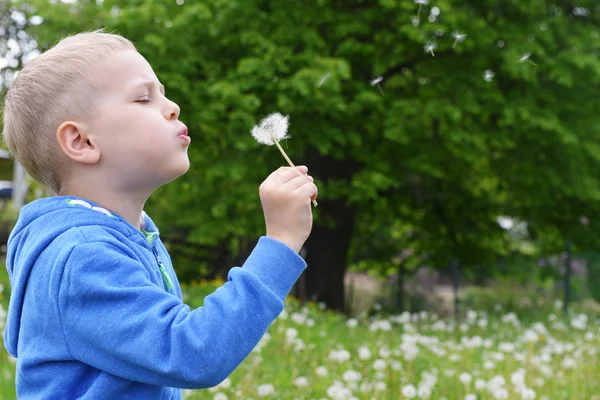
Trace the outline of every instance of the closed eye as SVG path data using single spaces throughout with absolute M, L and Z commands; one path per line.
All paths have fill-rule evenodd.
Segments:
M 152 101 L 148 98 L 142 98 L 144 99 L 139 99 L 135 101 L 136 103 L 147 104 L 151 102 Z

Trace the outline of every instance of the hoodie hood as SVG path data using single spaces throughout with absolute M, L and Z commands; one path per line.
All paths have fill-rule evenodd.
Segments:
M 6 264 L 11 286 L 11 294 L 4 335 L 4 344 L 7 350 L 13 357 L 17 357 L 17 348 L 23 303 L 29 277 L 37 259 L 54 239 L 73 228 L 91 225 L 102 225 L 120 232 L 137 240 L 143 241 L 147 237 L 158 237 L 158 231 L 152 220 L 143 212 L 140 218 L 140 231 L 122 217 L 101 207 L 97 204 L 86 199 L 69 196 L 57 196 L 34 201 L 21 208 L 17 222 L 9 237 Z

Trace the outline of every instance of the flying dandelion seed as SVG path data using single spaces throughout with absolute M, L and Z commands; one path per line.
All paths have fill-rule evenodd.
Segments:
M 434 50 L 436 49 L 437 45 L 433 42 L 427 42 L 424 47 L 424 49 L 426 53 L 431 53 L 435 58 Z
M 279 143 L 280 140 L 289 138 L 287 131 L 289 125 L 288 116 L 284 116 L 278 113 L 273 113 L 265 118 L 256 126 L 251 130 L 251 134 L 257 142 L 271 146 L 275 144 L 285 159 L 291 167 L 296 167 L 289 158 Z M 316 200 L 312 200 L 313 206 L 317 206 Z
M 414 0 L 415 4 L 417 4 L 419 5 L 417 17 L 419 20 L 420 16 L 420 13 L 423 5 L 427 5 L 429 2 L 429 0 Z
M 493 79 L 495 75 L 493 71 L 489 70 L 486 70 L 484 73 L 484 80 L 487 82 L 491 82 Z
M 452 47 L 455 48 L 457 44 L 465 40 L 465 39 L 467 35 L 463 33 L 455 32 L 451 36 L 455 39 L 454 43 Z
M 329 77 L 330 75 L 330 73 L 328 73 L 322 77 L 319 82 L 318 87 L 321 87 Z
M 381 76 L 379 76 L 371 81 L 370 84 L 372 86 L 377 86 L 383 96 L 384 93 L 380 85 L 384 78 Z
M 526 53 L 517 61 L 521 63 L 527 62 L 535 66 L 537 66 L 537 64 L 536 64 L 529 59 L 531 55 L 531 53 Z

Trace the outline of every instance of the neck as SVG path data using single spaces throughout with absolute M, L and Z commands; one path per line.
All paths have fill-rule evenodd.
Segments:
M 59 194 L 67 196 L 73 196 L 87 199 L 99 205 L 104 208 L 121 216 L 137 229 L 140 229 L 140 217 L 149 194 L 144 194 L 137 192 L 122 192 L 114 193 L 106 188 L 96 188 L 87 186 L 83 188 L 72 184 Z

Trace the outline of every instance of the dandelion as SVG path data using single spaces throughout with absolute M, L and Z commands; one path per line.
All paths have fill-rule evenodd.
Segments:
M 320 366 L 316 368 L 315 372 L 317 376 L 323 377 L 327 375 L 328 373 L 328 372 L 327 368 L 323 366 Z
M 355 328 L 358 324 L 358 321 L 356 319 L 352 318 L 346 322 L 347 327 L 353 329 L 351 328 Z
M 384 78 L 381 76 L 379 76 L 371 81 L 370 84 L 371 86 L 375 86 L 376 85 L 379 89 L 382 95 L 384 94 L 382 89 L 380 85 Z M 376 305 L 376 309 L 377 307 L 379 305 Z
M 468 372 L 465 372 L 460 374 L 459 379 L 464 385 L 467 385 L 471 383 L 472 377 Z
M 407 385 L 406 385 L 402 388 L 401 392 L 404 397 L 410 399 L 415 397 L 417 393 L 416 389 L 413 385 L 409 384 Z
M 308 386 L 308 379 L 305 377 L 297 377 L 294 382 L 294 384 L 298 387 L 304 387 Z
M 537 64 L 536 64 L 530 60 L 529 59 L 531 55 L 531 53 L 527 52 L 529 53 L 526 53 L 517 61 L 521 63 L 527 62 L 535 66 L 537 66 Z
M 434 51 L 437 47 L 437 45 L 433 42 L 429 41 L 425 43 L 424 49 L 426 53 L 430 53 L 435 57 Z
M 349 370 L 343 373 L 343 380 L 347 382 L 358 382 L 362 377 L 362 375 L 358 372 L 353 370 Z
M 358 355 L 359 359 L 363 360 L 367 360 L 371 358 L 371 352 L 368 347 L 363 345 L 364 346 L 360 346 L 358 350 Z
M 477 400 L 477 396 L 474 394 L 468 394 L 465 396 L 465 400 Z
M 289 158 L 279 143 L 280 140 L 289 138 L 287 135 L 287 131 L 289 124 L 289 116 L 284 116 L 278 113 L 273 113 L 262 120 L 259 125 L 253 127 L 251 131 L 252 136 L 261 144 L 265 144 L 270 146 L 274 144 L 276 145 L 283 156 L 291 167 L 296 167 Z M 312 200 L 313 206 L 317 206 L 316 200 Z
M 419 19 L 420 17 L 420 13 L 423 5 L 427 5 L 429 2 L 429 0 L 414 0 L 415 4 L 418 4 L 419 6 L 417 16 L 416 18 Z
M 484 80 L 487 82 L 491 82 L 493 79 L 495 75 L 493 71 L 489 70 L 486 70 L 484 73 Z
M 266 397 L 274 394 L 275 393 L 275 389 L 273 385 L 271 384 L 263 384 L 257 387 L 257 395 L 260 397 Z
M 214 395 L 213 400 L 228 400 L 228 397 L 224 394 L 221 392 L 218 393 Z

